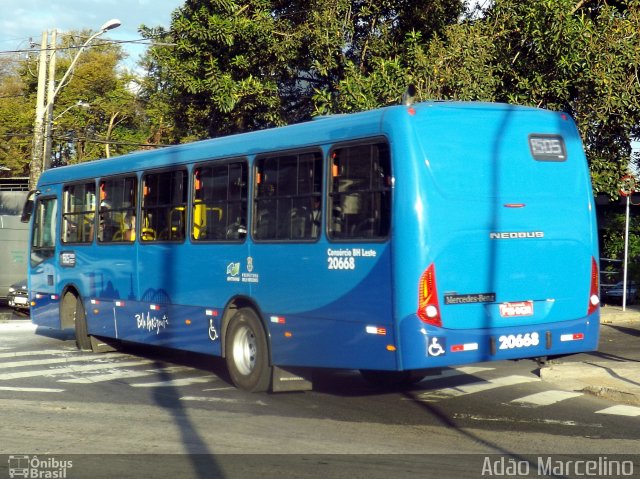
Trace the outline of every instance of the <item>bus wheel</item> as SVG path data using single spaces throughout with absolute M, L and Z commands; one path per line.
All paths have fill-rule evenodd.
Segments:
M 80 297 L 77 297 L 75 307 L 75 328 L 76 344 L 79 350 L 92 350 L 90 338 L 88 334 L 85 309 L 82 301 Z
M 266 335 L 263 326 L 253 310 L 249 308 L 242 308 L 236 312 L 231 321 L 226 334 L 226 363 L 232 381 L 236 387 L 251 392 L 263 392 L 269 389 L 271 378 L 271 369 L 269 362 Z
M 421 370 L 395 371 L 371 370 L 360 370 L 361 375 L 367 382 L 376 387 L 383 388 L 401 388 L 410 386 L 421 381 L 428 374 Z

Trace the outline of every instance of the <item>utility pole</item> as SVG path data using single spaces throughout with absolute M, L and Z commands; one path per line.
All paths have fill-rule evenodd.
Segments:
M 53 29 L 51 36 L 49 59 L 49 72 L 47 94 L 46 116 L 45 127 L 44 146 L 42 164 L 43 171 L 51 167 L 52 139 L 53 113 L 55 90 L 55 79 L 57 30 Z
M 30 189 L 35 189 L 39 178 L 42 172 L 42 157 L 44 145 L 44 140 L 43 131 L 45 112 L 45 88 L 47 69 L 47 46 L 48 32 L 44 31 L 42 36 L 38 68 L 38 82 L 36 102 L 36 114 L 34 126 L 34 137 L 30 167 L 29 186 Z

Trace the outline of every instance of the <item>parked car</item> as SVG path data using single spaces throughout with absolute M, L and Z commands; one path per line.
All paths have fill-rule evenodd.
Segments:
M 622 302 L 624 286 L 622 281 L 605 290 L 605 296 L 607 301 L 612 302 Z M 638 301 L 638 287 L 637 283 L 628 281 L 627 286 L 626 300 L 627 304 L 632 304 Z
M 25 279 L 11 285 L 8 291 L 7 298 L 8 306 L 12 308 L 17 311 L 28 312 L 30 307 L 29 302 L 27 280 Z

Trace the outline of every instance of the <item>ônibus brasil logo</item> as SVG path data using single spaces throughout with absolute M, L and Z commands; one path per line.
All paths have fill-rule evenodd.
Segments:
M 8 459 L 9 478 L 16 478 L 20 477 L 34 479 L 63 479 L 67 478 L 67 470 L 73 467 L 72 460 L 62 460 L 49 457 L 45 459 L 38 458 L 38 456 L 18 455 L 10 455 Z

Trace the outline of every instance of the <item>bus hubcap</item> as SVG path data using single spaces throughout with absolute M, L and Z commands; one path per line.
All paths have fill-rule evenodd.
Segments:
M 244 327 L 239 330 L 233 345 L 233 356 L 235 364 L 239 372 L 244 375 L 249 375 L 253 370 L 255 366 L 257 349 L 255 336 L 249 328 Z

